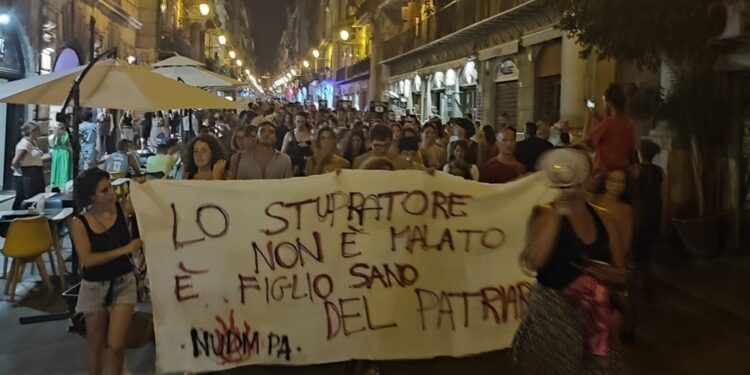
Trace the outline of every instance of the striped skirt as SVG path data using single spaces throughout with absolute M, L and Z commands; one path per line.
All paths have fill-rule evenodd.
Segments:
M 526 374 L 553 375 L 617 375 L 626 373 L 624 363 L 621 356 L 616 350 L 615 342 L 611 342 L 608 356 L 595 356 L 588 351 L 583 326 L 575 310 L 574 304 L 559 291 L 537 284 L 532 293 L 528 314 L 514 337 L 512 354 L 515 362 Z

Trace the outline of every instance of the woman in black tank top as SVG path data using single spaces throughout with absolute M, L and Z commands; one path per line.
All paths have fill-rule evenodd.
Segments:
M 625 374 L 624 362 L 616 350 L 616 340 L 614 319 L 608 320 L 606 326 L 609 330 L 593 331 L 591 327 L 598 327 L 586 312 L 585 306 L 595 306 L 609 312 L 608 317 L 616 316 L 609 299 L 600 298 L 588 300 L 587 304 L 581 303 L 595 291 L 607 294 L 612 287 L 624 284 L 627 278 L 624 255 L 615 221 L 607 211 L 589 204 L 582 188 L 578 185 L 562 189 L 559 198 L 550 204 L 535 207 L 529 225 L 527 247 L 520 260 L 526 268 L 537 273 L 537 283 L 531 295 L 529 310 L 514 338 L 513 345 L 514 360 L 529 374 Z M 578 181 L 583 181 L 589 174 L 589 167 Z M 590 164 L 587 154 L 581 154 L 581 158 Z M 604 336 L 604 340 L 594 341 L 594 339 Z
M 92 168 L 81 173 L 76 179 L 75 198 L 84 212 L 70 222 L 71 236 L 83 268 L 83 274 L 76 311 L 84 314 L 86 326 L 87 344 L 89 351 L 89 372 L 93 374 L 101 374 L 105 365 L 111 369 L 112 373 L 122 374 L 124 360 L 124 344 L 136 299 L 136 287 L 132 264 L 128 254 L 141 248 L 141 239 L 132 239 L 129 230 L 128 217 L 133 210 L 129 202 L 122 204 L 118 203 L 107 172 L 97 168 Z M 103 351 L 107 347 L 111 352 L 111 363 L 103 363 Z

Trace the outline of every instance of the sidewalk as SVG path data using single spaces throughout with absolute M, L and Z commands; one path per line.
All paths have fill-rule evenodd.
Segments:
M 744 321 L 750 329 L 750 286 L 750 254 L 736 254 L 712 258 L 692 258 L 670 254 L 658 256 L 653 268 L 653 275 L 655 280 L 691 298 L 697 299 Z

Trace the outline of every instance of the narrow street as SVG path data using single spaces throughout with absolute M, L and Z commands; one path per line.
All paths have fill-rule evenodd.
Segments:
M 630 373 L 636 375 L 663 375 L 744 374 L 750 363 L 747 351 L 750 346 L 750 301 L 742 298 L 744 285 L 750 285 L 750 259 L 746 257 L 730 260 L 710 259 L 695 269 L 665 271 L 664 266 L 656 267 L 658 275 L 670 277 L 669 282 L 658 281 L 644 308 L 644 319 L 639 327 L 637 344 L 623 347 L 623 351 Z M 61 321 L 22 326 L 18 324 L 18 317 L 64 311 L 65 303 L 61 296 L 51 296 L 41 285 L 38 274 L 32 275 L 27 272 L 18 304 L 9 303 L 6 295 L 0 302 L 0 330 L 4 336 L 0 346 L 0 375 L 85 374 L 86 352 L 83 338 L 67 332 L 68 321 Z M 382 375 L 430 374 L 516 374 L 505 351 L 487 353 L 467 358 L 441 358 L 419 361 L 395 361 L 376 364 Z M 347 374 L 355 367 L 338 363 L 306 367 L 270 367 L 242 368 L 227 372 L 233 374 L 281 375 L 286 374 Z M 127 351 L 127 374 L 154 374 L 155 346 L 148 345 L 140 349 Z M 684 280 L 688 274 L 699 274 L 702 283 L 687 286 L 694 288 L 690 294 L 673 286 L 675 281 Z M 711 289 L 719 298 L 704 298 Z M 701 291 L 697 285 L 707 285 L 709 289 Z M 0 205 L 0 210 L 6 209 L 9 201 Z M 0 287 L 4 287 L 6 280 L 0 280 Z M 724 285 L 713 285 L 710 279 Z M 69 247 L 64 253 L 70 254 Z

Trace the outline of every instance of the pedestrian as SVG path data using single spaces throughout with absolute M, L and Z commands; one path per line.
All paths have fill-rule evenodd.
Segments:
M 453 135 L 450 139 L 450 142 L 448 148 L 448 153 L 452 154 L 451 148 L 454 141 L 457 140 L 465 140 L 468 146 L 466 158 L 470 164 L 482 164 L 478 163 L 479 155 L 479 144 L 473 139 L 476 133 L 476 127 L 471 121 L 464 118 L 453 118 L 449 121 L 449 125 L 452 129 Z
M 625 112 L 626 104 L 626 98 L 622 86 L 612 83 L 604 93 L 605 115 L 597 113 L 593 107 L 589 109 L 584 129 L 584 142 L 596 151 L 594 166 L 595 171 L 627 169 L 631 158 L 635 152 L 635 133 L 633 121 Z
M 356 158 L 368 152 L 365 143 L 365 136 L 362 128 L 355 127 L 348 136 L 348 140 L 343 152 L 343 157 L 353 166 Z
M 313 155 L 309 157 L 306 163 L 305 175 L 307 176 L 323 174 L 343 169 L 350 169 L 350 163 L 345 159 L 337 154 L 337 137 L 335 132 L 330 127 L 325 127 L 320 129 L 315 139 L 313 150 Z
M 92 168 L 97 164 L 99 157 L 97 150 L 97 143 L 99 130 L 97 124 L 93 122 L 93 114 L 91 109 L 84 109 L 81 118 L 83 122 L 79 126 L 80 157 L 79 166 L 79 170 L 82 171 Z
M 480 181 L 488 183 L 497 184 L 506 183 L 516 179 L 523 175 L 526 171 L 526 167 L 515 158 L 514 153 L 516 146 L 516 129 L 512 127 L 505 127 L 502 132 L 502 139 L 499 147 L 500 153 L 495 157 L 486 162 L 480 170 Z
M 184 164 L 182 178 L 189 180 L 222 180 L 226 178 L 225 168 L 226 166 L 226 159 L 224 150 L 217 138 L 211 135 L 199 135 L 191 140 L 187 148 L 183 158 Z
M 76 179 L 75 199 L 78 205 L 83 209 L 83 213 L 70 221 L 71 238 L 83 269 L 81 282 L 77 300 L 76 312 L 84 314 L 90 374 L 114 373 L 123 374 L 125 351 L 125 342 L 137 297 L 137 284 L 129 254 L 142 248 L 141 239 L 132 238 L 129 228 L 129 219 L 134 213 L 130 202 L 119 203 L 110 182 L 109 173 L 97 168 L 92 168 L 81 173 Z
M 540 156 L 545 152 L 554 148 L 554 146 L 548 141 L 537 136 L 538 125 L 532 122 L 527 122 L 525 126 L 525 139 L 517 143 L 517 144 L 514 154 L 517 160 L 521 162 L 525 166 L 526 170 L 531 172 L 536 171 L 536 163 Z
M 134 120 L 132 115 L 132 111 L 126 110 L 120 119 L 119 124 L 119 128 L 121 133 L 120 135 L 120 139 L 125 139 L 133 141 L 134 139 L 134 129 L 133 131 Z
M 72 173 L 72 158 L 70 136 L 64 123 L 59 123 L 53 134 L 49 134 L 48 141 L 50 148 L 51 169 L 50 174 L 50 184 L 54 187 L 56 187 L 62 191 L 68 182 L 73 178 Z
M 664 172 L 660 166 L 653 164 L 653 160 L 661 150 L 660 146 L 651 140 L 642 140 L 639 146 L 638 154 L 640 162 L 638 166 L 638 172 L 634 197 L 636 224 L 633 252 L 636 268 L 647 268 L 650 263 L 654 245 L 659 236 L 662 217 L 662 187 L 664 179 Z
M 551 131 L 549 123 L 545 120 L 541 120 L 537 122 L 537 137 L 545 141 L 549 141 L 549 139 L 551 135 Z
M 146 150 L 147 148 L 153 126 L 153 112 L 145 112 L 140 122 L 139 132 L 140 138 L 140 150 Z
M 286 133 L 283 143 L 282 152 L 288 155 L 292 162 L 294 176 L 304 176 L 306 159 L 312 155 L 312 129 L 307 122 L 307 115 L 303 112 L 299 112 L 294 117 L 294 126 L 293 130 Z
M 152 120 L 152 127 L 147 145 L 153 147 L 161 143 L 159 138 L 164 139 L 164 135 L 165 131 L 164 127 L 168 125 L 163 116 L 162 111 L 157 111 L 154 116 Z
M 492 158 L 497 156 L 500 152 L 499 144 L 497 141 L 497 136 L 495 132 L 494 127 L 490 125 L 486 125 L 480 128 L 483 135 L 484 145 L 480 144 L 480 149 L 484 154 L 484 160 L 488 160 Z
M 233 154 L 241 151 L 245 149 L 244 140 L 245 134 L 245 129 L 246 125 L 240 124 L 234 131 L 231 138 L 230 143 L 230 150 Z
M 443 172 L 458 176 L 468 180 L 478 181 L 480 177 L 480 173 L 478 167 L 474 164 L 469 163 L 466 159 L 468 148 L 468 144 L 466 140 L 456 140 L 452 145 L 452 152 L 451 159 L 443 168 Z
M 12 210 L 20 210 L 23 201 L 44 192 L 45 188 L 45 184 L 42 158 L 44 153 L 39 147 L 37 143 L 37 139 L 41 134 L 40 124 L 30 121 L 21 126 L 22 139 L 16 144 L 15 153 L 11 163 L 12 170 L 13 168 L 16 191 L 15 199 L 13 203 Z
M 398 157 L 400 153 L 399 148 L 399 142 L 403 135 L 403 127 L 400 123 L 396 122 L 391 122 L 390 126 L 392 134 L 392 139 L 389 151 L 389 156 L 393 161 Z
M 373 126 L 369 133 L 370 137 L 371 150 L 355 158 L 352 165 L 353 169 L 359 169 L 370 157 L 387 158 L 392 162 L 396 159 L 390 152 L 392 140 L 392 132 L 389 126 L 382 124 L 378 124 Z
M 140 168 L 140 164 L 134 155 L 131 154 L 134 145 L 132 141 L 123 139 L 118 142 L 117 151 L 109 156 L 106 160 L 104 170 L 109 173 L 118 175 L 122 177 L 141 176 Z
M 239 147 L 232 155 L 229 162 L 230 168 L 230 179 L 237 179 L 238 174 L 239 162 L 244 158 L 252 157 L 257 147 L 257 126 L 253 125 L 246 125 L 237 130 L 242 132 L 242 134 L 235 134 L 237 135 L 236 139 Z
M 617 350 L 617 313 L 610 301 L 611 286 L 624 285 L 627 278 L 625 267 L 625 256 L 618 237 L 617 223 L 608 211 L 586 202 L 586 195 L 581 185 L 591 174 L 591 163 L 587 154 L 574 149 L 553 150 L 543 161 L 551 160 L 546 170 L 559 169 L 559 159 L 567 159 L 565 165 L 570 173 L 557 174 L 549 173 L 550 183 L 560 189 L 560 194 L 554 202 L 534 207 L 529 223 L 526 249 L 521 256 L 521 262 L 527 269 L 536 273 L 536 284 L 531 294 L 528 311 L 514 337 L 512 355 L 515 362 L 528 374 L 556 374 L 567 375 L 590 374 L 624 374 L 624 363 Z
M 447 154 L 445 149 L 436 144 L 438 131 L 434 123 L 430 122 L 423 124 L 421 136 L 422 138 L 420 143 L 419 152 L 420 157 L 426 168 L 433 168 L 441 170 L 447 161 Z
M 426 170 L 424 163 L 419 154 L 419 139 L 415 136 L 405 136 L 400 139 L 399 144 L 399 156 L 394 161 L 395 170 L 419 170 L 423 171 Z
M 153 174 L 163 173 L 162 177 L 169 175 L 173 168 L 176 161 L 168 154 L 169 150 L 169 146 L 166 144 L 159 144 L 156 148 L 157 153 L 151 156 L 147 159 L 146 168 L 146 173 Z
M 236 163 L 237 168 L 234 177 L 239 180 L 268 179 L 281 179 L 293 177 L 292 162 L 288 155 L 282 153 L 275 149 L 276 141 L 276 128 L 272 122 L 268 121 L 263 121 L 258 125 L 256 134 L 257 138 L 257 144 L 253 149 L 249 142 L 246 142 L 246 150 L 239 154 Z M 246 134 L 246 141 L 253 139 Z M 246 131 L 253 128 L 248 127 Z

